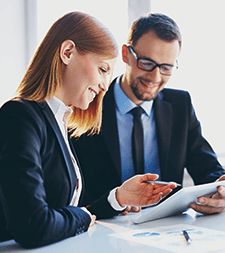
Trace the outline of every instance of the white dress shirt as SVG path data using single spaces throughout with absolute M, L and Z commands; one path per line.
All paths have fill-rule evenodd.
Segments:
M 122 182 L 130 178 L 135 175 L 133 163 L 132 152 L 132 142 L 131 135 L 132 137 L 133 119 L 133 115 L 129 112 L 137 105 L 131 101 L 126 95 L 122 89 L 120 83 L 121 77 L 118 77 L 115 84 L 114 89 L 114 93 L 116 105 L 116 112 L 118 132 L 120 148 L 121 162 Z M 145 101 L 140 105 L 144 112 L 141 117 L 143 126 L 144 140 L 144 157 L 145 173 L 159 174 L 158 180 L 160 180 L 160 170 L 156 129 L 155 119 L 153 107 L 153 101 Z
M 46 100 L 54 115 L 61 131 L 68 148 L 68 150 L 71 156 L 73 163 L 76 175 L 78 179 L 77 184 L 77 186 L 73 194 L 73 196 L 70 205 L 75 206 L 79 205 L 78 204 L 82 188 L 82 183 L 80 171 L 76 161 L 70 148 L 69 141 L 68 143 L 67 124 L 67 120 L 70 114 L 73 112 L 71 108 L 67 106 L 61 101 L 58 98 L 54 97 L 52 99 L 48 99 Z
M 63 136 L 66 143 L 74 165 L 75 172 L 77 176 L 78 180 L 76 189 L 74 192 L 70 205 L 75 206 L 79 205 L 78 204 L 82 188 L 82 183 L 81 176 L 79 168 L 70 148 L 69 141 L 68 143 L 67 124 L 67 120 L 70 114 L 73 112 L 71 108 L 65 105 L 62 101 L 55 97 L 51 98 L 53 99 L 46 99 L 46 101 L 53 113 L 55 117 Z M 108 200 L 110 204 L 115 210 L 120 211 L 121 211 L 125 209 L 125 207 L 121 207 L 116 199 L 116 193 L 117 187 L 110 192 L 110 193 L 108 197 Z

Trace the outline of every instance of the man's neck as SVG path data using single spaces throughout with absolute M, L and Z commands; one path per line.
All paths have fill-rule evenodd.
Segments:
M 137 105 L 141 105 L 140 104 L 144 102 L 138 99 L 137 98 L 133 93 L 133 92 L 129 84 L 129 83 L 128 79 L 127 79 L 125 74 L 124 74 L 121 79 L 120 84 L 121 89 L 123 90 L 126 95 L 131 101 Z

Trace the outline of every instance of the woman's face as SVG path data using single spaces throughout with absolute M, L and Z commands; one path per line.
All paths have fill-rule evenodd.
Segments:
M 72 105 L 83 110 L 87 109 L 89 105 L 99 93 L 103 91 L 107 91 L 109 83 L 109 77 L 113 70 L 117 58 L 112 59 L 108 59 L 102 56 L 92 52 L 86 53 L 81 53 L 77 51 L 75 46 L 64 51 L 65 56 L 61 56 L 63 62 L 62 75 L 62 87 L 56 95 L 59 99 L 63 101 L 65 105 Z

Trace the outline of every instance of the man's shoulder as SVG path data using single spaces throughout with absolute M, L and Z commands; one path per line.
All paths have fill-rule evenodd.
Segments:
M 168 88 L 164 88 L 158 95 L 158 97 L 165 101 L 172 103 L 186 103 L 191 101 L 190 95 L 188 91 L 184 90 Z
M 181 96 L 185 96 L 189 95 L 189 92 L 185 90 L 177 89 L 169 88 L 165 88 L 160 92 L 165 96 L 174 96 L 172 95 Z

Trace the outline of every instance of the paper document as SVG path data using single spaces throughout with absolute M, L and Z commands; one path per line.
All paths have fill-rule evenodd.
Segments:
M 165 226 L 161 226 L 159 227 L 140 230 L 132 230 L 127 232 L 119 233 L 114 233 L 110 235 L 125 240 L 142 244 L 147 245 L 164 250 L 167 252 L 190 253 L 199 253 L 212 252 L 213 248 L 213 252 L 225 250 L 225 232 L 221 231 L 194 226 L 186 224 L 177 224 L 179 225 Z M 183 230 L 187 231 L 189 235 L 191 240 L 190 244 L 187 243 L 183 234 Z

